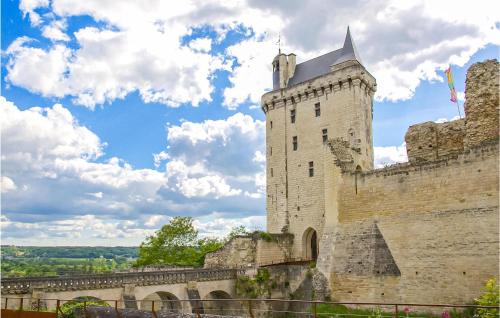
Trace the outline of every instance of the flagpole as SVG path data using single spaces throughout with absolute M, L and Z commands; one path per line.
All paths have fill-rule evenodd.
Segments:
M 458 112 L 459 114 L 460 119 L 462 119 L 461 113 L 460 110 L 460 106 L 458 100 L 458 98 L 456 102 Z

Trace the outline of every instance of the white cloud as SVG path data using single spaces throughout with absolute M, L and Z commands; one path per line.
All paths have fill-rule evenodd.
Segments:
M 160 222 L 165 222 L 170 218 L 164 215 L 152 215 L 148 217 L 144 223 L 144 225 L 148 226 L 149 227 L 154 227 L 160 224 Z
M 68 87 L 65 74 L 68 70 L 69 59 L 71 56 L 71 50 L 60 44 L 53 45 L 49 50 L 26 46 L 31 40 L 25 37 L 22 37 L 13 42 L 7 49 L 6 53 L 8 57 L 6 64 L 8 73 L 5 78 L 7 82 L 27 89 L 45 96 L 53 96 L 60 97 L 65 96 L 68 92 Z
M 23 17 L 29 16 L 30 21 L 32 25 L 39 25 L 41 21 L 41 18 L 39 14 L 35 12 L 35 9 L 42 7 L 47 7 L 49 4 L 49 0 L 21 0 L 19 4 L 19 8 L 23 14 Z
M 170 157 L 167 152 L 163 151 L 159 152 L 161 153 L 153 154 L 153 158 L 154 164 L 156 168 L 160 168 L 159 167 L 163 161 L 170 159 Z
M 54 41 L 68 41 L 70 40 L 69 36 L 63 31 L 66 29 L 66 24 L 65 22 L 61 20 L 56 20 L 58 21 L 54 21 L 50 24 L 43 27 L 42 31 L 42 35 L 45 37 Z
M 94 193 L 87 193 L 87 195 L 100 199 L 104 198 L 103 197 L 103 192 L 96 192 Z
M 200 123 L 185 121 L 181 125 L 168 127 L 168 141 L 170 146 L 169 153 L 172 159 L 167 165 L 167 169 L 169 177 L 169 184 L 173 184 L 183 189 L 183 193 L 191 195 L 200 195 L 212 192 L 219 196 L 229 196 L 238 195 L 247 192 L 258 192 L 261 187 L 261 179 L 257 177 L 261 175 L 265 169 L 263 163 L 265 123 L 259 120 L 255 120 L 250 116 L 241 113 L 237 113 L 224 120 L 207 120 Z
M 444 118 L 440 118 L 434 121 L 434 122 L 439 123 L 443 123 L 456 120 L 461 118 L 457 115 L 450 119 Z
M 212 43 L 212 39 L 210 38 L 197 38 L 199 39 L 195 39 L 189 42 L 189 47 L 196 51 L 205 52 L 205 53 L 210 52 Z
M 173 38 L 167 33 L 162 33 L 154 24 L 143 28 L 124 31 L 100 30 L 93 27 L 82 28 L 74 34 L 80 47 L 76 50 L 57 44 L 47 49 L 31 47 L 25 42 L 14 47 L 11 45 L 7 51 L 7 66 L 8 74 L 6 79 L 9 83 L 26 88 L 32 92 L 47 96 L 63 97 L 68 95 L 73 96 L 75 103 L 92 108 L 96 105 L 123 98 L 129 93 L 138 90 L 145 103 L 156 102 L 175 107 L 188 102 L 195 106 L 204 101 L 211 101 L 211 94 L 214 88 L 211 82 L 212 73 L 216 70 L 224 67 L 221 58 L 204 53 L 194 51 L 188 47 L 178 47 L 178 38 Z M 43 33 L 49 38 L 61 40 L 67 39 L 62 33 L 58 34 L 52 26 L 47 26 Z
M 254 156 L 252 160 L 255 162 L 260 163 L 264 163 L 266 162 L 266 158 L 265 154 L 258 150 L 256 152 L 255 150 Z
M 407 162 L 406 144 L 404 143 L 400 146 L 375 147 L 374 148 L 374 162 L 375 168 L 382 168 L 388 165 L 391 165 L 396 163 Z
M 1 189 L 1 193 L 4 193 L 18 189 L 17 188 L 17 187 L 13 180 L 10 178 L 6 176 L 1 176 L 0 179 Z
M 265 179 L 262 163 L 252 161 L 255 154 L 263 151 L 264 123 L 242 114 L 237 114 L 225 119 L 196 123 L 186 121 L 179 126 L 171 126 L 169 155 L 165 151 L 158 153 L 157 160 L 167 160 L 165 172 L 149 169 L 136 169 L 122 159 L 116 157 L 106 158 L 104 151 L 106 144 L 93 132 L 79 123 L 68 110 L 59 104 L 46 108 L 34 107 L 23 110 L 0 96 L 0 120 L 2 140 L 2 211 L 6 219 L 2 221 L 8 229 L 1 232 L 4 240 L 18 244 L 32 244 L 42 240 L 46 244 L 58 244 L 56 238 L 63 237 L 66 245 L 83 239 L 90 244 L 121 244 L 122 240 L 134 244 L 140 242 L 152 227 L 169 220 L 158 215 L 189 215 L 195 218 L 215 210 L 224 211 L 232 218 L 263 214 L 262 190 Z M 204 137 L 196 139 L 191 135 L 199 133 Z M 95 228 L 89 230 L 91 222 L 96 223 Z
M 217 236 L 221 237 L 226 235 L 235 227 L 243 225 L 250 231 L 259 230 L 265 230 L 266 218 L 265 216 L 252 216 L 240 218 L 230 218 L 225 214 L 218 212 L 214 212 L 206 216 L 198 218 L 193 223 L 202 236 L 209 237 Z
M 271 60 L 277 52 L 276 39 L 280 32 L 283 53 L 296 52 L 299 62 L 341 47 L 347 24 L 351 26 L 353 36 L 366 67 L 378 80 L 377 100 L 397 101 L 411 98 L 421 81 L 442 81 L 441 71 L 450 63 L 463 66 L 475 52 L 489 43 L 500 44 L 500 31 L 496 23 L 500 22 L 495 2 L 484 0 L 478 2 L 434 1 L 336 1 L 329 6 L 335 7 L 335 20 L 320 0 L 311 0 L 306 3 L 285 1 L 265 2 L 258 0 L 222 2 L 216 0 L 203 2 L 184 1 L 173 6 L 163 1 L 150 1 L 147 6 L 133 0 L 108 3 L 96 0 L 80 1 L 55 0 L 51 3 L 33 0 L 21 2 L 20 7 L 24 15 L 29 14 L 32 23 L 48 31 L 52 22 L 38 16 L 34 10 L 41 7 L 51 10 L 52 20 L 66 19 L 73 16 L 88 15 L 103 24 L 98 27 L 84 27 L 75 33 L 78 48 L 52 46 L 46 49 L 35 48 L 27 43 L 7 54 L 7 82 L 23 87 L 46 96 L 73 96 L 76 103 L 91 107 L 121 98 L 134 91 L 138 91 L 145 102 L 158 102 L 174 107 L 184 103 L 198 105 L 204 101 L 210 101 L 214 90 L 212 82 L 215 70 L 228 69 L 228 63 L 237 62 L 229 76 L 230 86 L 224 89 L 224 107 L 235 109 L 245 102 L 258 103 L 263 92 L 271 87 Z M 219 43 L 231 29 L 245 34 L 246 39 L 227 48 L 223 55 L 209 54 L 213 40 Z M 184 47 L 182 39 L 193 35 L 192 29 L 198 27 L 210 27 L 218 34 L 213 39 L 206 37 L 192 39 Z M 64 35 L 53 33 L 51 37 L 63 40 Z
M 167 175 L 172 186 L 170 187 L 175 190 L 179 190 L 182 194 L 188 198 L 197 197 L 204 197 L 212 194 L 217 199 L 222 197 L 239 195 L 242 190 L 232 188 L 226 181 L 224 177 L 213 172 L 208 171 L 201 163 L 196 164 L 192 166 L 187 166 L 183 161 L 177 160 L 171 160 L 166 164 Z
M 207 120 L 201 123 L 184 122 L 179 126 L 172 126 L 168 128 L 168 140 L 171 142 L 175 142 L 187 139 L 195 146 L 198 142 L 213 142 L 220 139 L 224 145 L 231 139 L 230 135 L 239 133 L 244 135 L 248 135 L 249 138 L 254 139 L 261 137 L 262 131 L 265 125 L 263 121 L 258 120 L 254 120 L 251 116 L 240 113 L 236 113 L 225 120 Z
M 236 58 L 240 66 L 234 68 L 230 75 L 229 80 L 232 85 L 224 90 L 224 106 L 230 109 L 236 109 L 238 105 L 248 101 L 255 103 L 259 103 L 262 95 L 266 90 L 272 89 L 272 72 L 271 63 L 276 53 L 276 46 L 272 38 L 268 37 L 263 39 L 252 38 L 233 45 L 227 49 L 227 54 Z
M 41 205 L 43 211 L 57 215 L 57 211 L 62 210 L 66 213 L 78 213 L 100 209 L 104 213 L 121 213 L 129 211 L 146 202 L 158 200 L 157 192 L 167 181 L 164 173 L 148 169 L 135 169 L 121 159 L 113 158 L 97 162 L 103 155 L 103 149 L 106 145 L 91 131 L 78 123 L 70 112 L 59 103 L 50 108 L 33 107 L 23 111 L 19 110 L 13 103 L 6 101 L 4 97 L 0 97 L 0 119 L 2 139 L 2 174 L 7 175 L 23 186 L 19 191 L 9 191 L 3 199 L 2 206 L 3 211 L 17 211 L 18 214 L 35 212 Z
M 81 240 L 85 240 L 86 244 L 101 244 L 104 242 L 113 240 L 121 245 L 138 245 L 145 237 L 154 233 L 154 229 L 145 229 L 141 227 L 137 223 L 129 221 L 121 221 L 103 218 L 91 214 L 87 214 L 62 220 L 33 222 L 13 221 L 2 215 L 2 232 L 3 240 L 11 243 L 13 242 L 18 245 L 28 241 L 30 245 L 81 245 Z M 30 233 L 30 240 L 25 237 L 26 231 Z

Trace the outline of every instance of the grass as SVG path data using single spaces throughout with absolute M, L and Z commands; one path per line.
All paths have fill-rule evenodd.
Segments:
M 394 311 L 378 310 L 375 308 L 349 308 L 343 305 L 321 304 L 317 306 L 317 316 L 322 317 L 349 318 L 368 317 L 374 318 L 394 317 Z M 398 317 L 405 318 L 405 317 L 416 318 L 441 318 L 442 315 L 424 312 L 417 312 L 414 306 L 412 307 L 410 312 L 406 314 L 403 308 L 399 308 L 399 312 Z M 450 318 L 468 318 L 473 317 L 473 310 L 456 311 L 455 309 L 449 310 L 445 308 L 443 311 L 448 310 Z

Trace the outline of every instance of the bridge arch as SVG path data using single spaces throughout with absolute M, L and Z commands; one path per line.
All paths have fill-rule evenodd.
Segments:
M 157 291 L 147 296 L 141 300 L 141 309 L 146 310 L 153 310 L 153 300 L 154 302 L 154 307 L 155 311 L 178 312 L 180 312 L 182 308 L 182 304 L 179 300 L 179 298 L 172 293 L 164 291 Z
M 318 237 L 317 231 L 314 228 L 310 227 L 305 230 L 305 231 L 302 238 L 302 245 L 303 257 L 308 260 L 311 260 L 316 261 L 317 259 L 319 250 Z
M 217 315 L 234 315 L 241 314 L 241 304 L 236 301 L 232 301 L 229 299 L 233 299 L 230 294 L 225 291 L 221 290 L 215 290 L 208 293 L 203 299 L 208 301 L 203 301 L 204 310 L 206 314 Z

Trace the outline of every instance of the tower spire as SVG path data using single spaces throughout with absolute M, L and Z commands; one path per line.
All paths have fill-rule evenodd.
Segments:
M 350 30 L 350 28 L 348 25 L 344 44 L 342 49 L 342 53 L 341 60 L 343 61 L 352 60 L 356 60 L 361 63 L 362 63 L 362 61 L 352 38 Z

